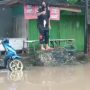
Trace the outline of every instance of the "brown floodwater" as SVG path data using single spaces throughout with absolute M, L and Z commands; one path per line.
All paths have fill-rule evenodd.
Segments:
M 89 63 L 85 65 L 77 65 L 71 66 L 73 65 L 67 66 L 50 67 L 31 67 L 30 70 L 21 72 L 10 72 L 6 70 L 0 70 L 0 90 L 90 90 L 90 63 Z

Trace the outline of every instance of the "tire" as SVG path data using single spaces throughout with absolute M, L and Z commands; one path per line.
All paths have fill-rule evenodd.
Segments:
M 20 60 L 16 59 L 14 60 L 13 60 L 9 63 L 9 67 L 10 71 L 16 71 L 23 70 L 23 64 Z

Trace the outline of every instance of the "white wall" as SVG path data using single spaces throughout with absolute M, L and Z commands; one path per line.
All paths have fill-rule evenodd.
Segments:
M 23 38 L 9 38 L 9 42 L 12 47 L 16 50 L 22 50 L 23 48 L 23 44 L 24 44 L 24 47 L 25 48 L 27 48 L 27 44 L 25 44 L 23 42 L 25 39 Z M 4 51 L 5 50 L 2 44 L 0 44 L 0 51 Z M 0 41 L 1 43 L 1 39 Z

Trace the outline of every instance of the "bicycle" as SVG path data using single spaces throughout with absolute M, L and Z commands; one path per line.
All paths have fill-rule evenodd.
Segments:
M 2 40 L 0 44 L 2 44 L 3 48 L 4 47 L 6 54 L 5 58 L 6 58 L 7 65 L 5 67 L 9 69 L 11 71 L 23 70 L 23 65 L 22 60 L 21 62 L 22 57 L 18 56 L 15 49 L 10 45 L 9 40 L 10 39 L 6 38 Z M 4 60 L 5 62 L 5 59 Z

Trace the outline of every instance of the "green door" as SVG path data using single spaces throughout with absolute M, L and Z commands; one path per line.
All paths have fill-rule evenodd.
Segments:
M 77 48 L 77 50 L 82 51 L 84 50 L 84 26 L 85 28 L 84 20 L 84 16 L 74 15 L 75 16 L 67 15 L 63 15 L 62 17 L 61 15 L 60 25 L 59 29 L 60 27 L 59 31 L 60 29 L 59 34 L 60 32 L 60 38 L 63 39 L 75 39 L 75 45 Z

